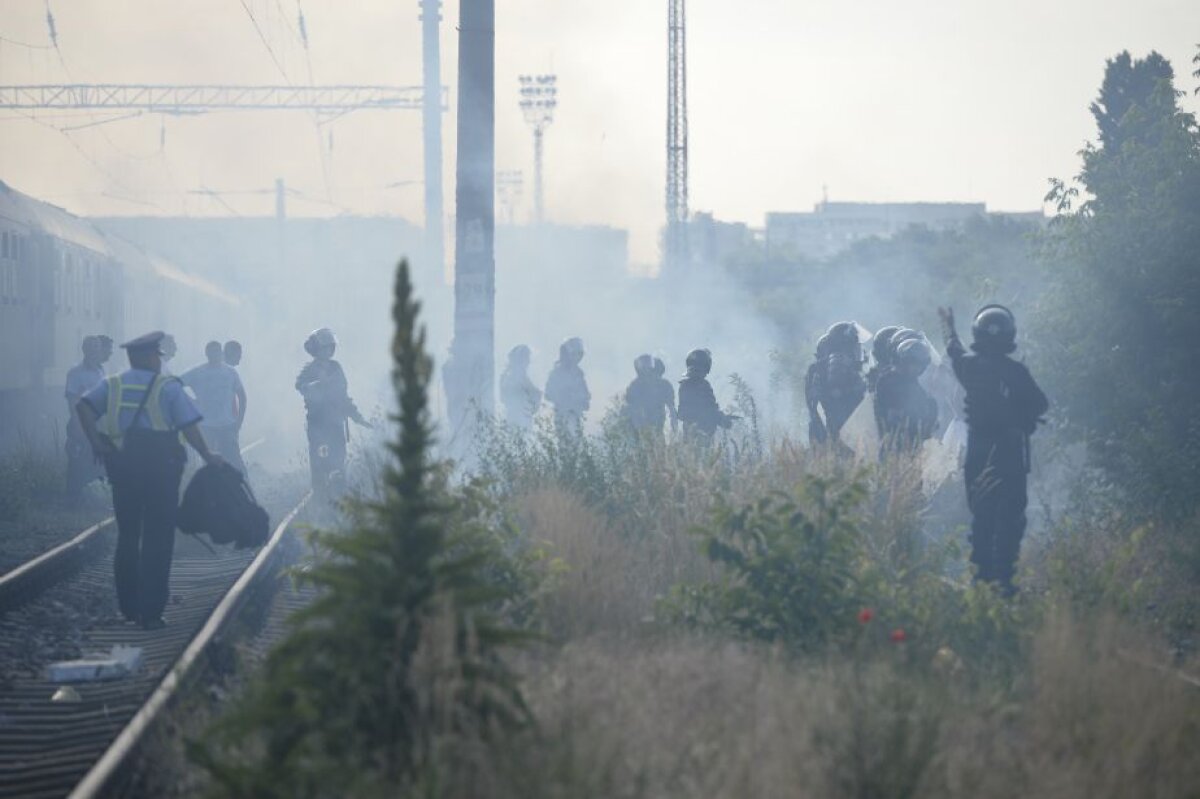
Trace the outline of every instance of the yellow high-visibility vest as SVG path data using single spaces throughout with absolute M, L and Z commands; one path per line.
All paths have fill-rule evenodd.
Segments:
M 129 409 L 135 412 L 141 403 L 140 399 L 135 402 L 126 395 L 128 391 L 149 390 L 150 394 L 145 403 L 144 411 L 153 431 L 168 432 L 171 428 L 164 416 L 160 401 L 162 389 L 166 382 L 155 375 L 150 384 L 124 384 L 121 375 L 115 375 L 108 378 L 108 394 L 105 414 L 99 422 L 100 431 L 109 438 L 119 450 L 125 433 L 120 428 L 120 414 L 122 409 Z

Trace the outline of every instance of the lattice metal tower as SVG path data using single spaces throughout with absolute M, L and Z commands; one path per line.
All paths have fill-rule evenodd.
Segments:
M 666 233 L 664 245 L 664 272 L 677 273 L 685 269 L 690 259 L 688 241 L 688 138 L 686 40 L 686 0 L 669 0 L 668 40 L 669 57 L 667 138 Z

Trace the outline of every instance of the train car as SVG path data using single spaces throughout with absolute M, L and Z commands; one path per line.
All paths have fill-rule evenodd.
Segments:
M 239 317 L 240 299 L 119 237 L 57 207 L 18 192 L 0 181 L 0 453 L 24 447 L 58 446 L 62 443 L 67 411 L 63 393 L 66 371 L 81 359 L 81 342 L 86 335 L 107 334 L 117 341 L 153 329 L 165 329 L 182 342 L 217 338 Z M 119 351 L 106 367 L 114 372 L 126 366 Z

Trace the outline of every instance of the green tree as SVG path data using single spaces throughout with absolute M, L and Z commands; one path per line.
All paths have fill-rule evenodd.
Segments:
M 1100 132 L 1100 143 L 1085 146 L 1078 182 L 1087 200 L 1073 210 L 1075 190 L 1056 180 L 1048 198 L 1065 211 L 1052 232 L 1049 263 L 1055 284 L 1042 307 L 1041 352 L 1052 399 L 1076 429 L 1083 433 L 1099 465 L 1143 508 L 1176 516 L 1194 513 L 1200 494 L 1200 360 L 1197 356 L 1200 332 L 1200 134 L 1194 117 L 1180 109 L 1169 63 L 1156 53 L 1137 61 L 1123 53 L 1108 62 L 1100 97 L 1092 107 Z
M 474 735 L 523 724 L 529 719 L 514 677 L 501 658 L 503 648 L 525 636 L 505 625 L 495 610 L 513 597 L 514 587 L 506 569 L 495 567 L 501 554 L 486 530 L 486 507 L 473 516 L 469 509 L 479 504 L 448 489 L 442 470 L 429 460 L 432 435 L 427 402 L 431 369 L 406 263 L 400 263 L 395 284 L 393 375 L 399 406 L 397 439 L 389 448 L 394 459 L 385 472 L 382 498 L 350 504 L 351 530 L 316 534 L 316 542 L 328 555 L 300 576 L 319 591 L 316 600 L 293 618 L 291 634 L 271 653 L 260 677 L 230 716 L 220 722 L 206 745 L 194 747 L 194 754 L 216 779 L 221 797 L 330 797 L 403 795 L 417 777 L 428 780 L 437 770 L 438 740 L 460 733 Z

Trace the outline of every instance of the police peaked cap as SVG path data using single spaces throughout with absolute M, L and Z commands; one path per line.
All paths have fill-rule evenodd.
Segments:
M 166 335 L 163 331 L 153 331 L 125 342 L 119 346 L 131 353 L 139 353 L 149 351 L 154 351 L 162 355 L 162 342 Z

